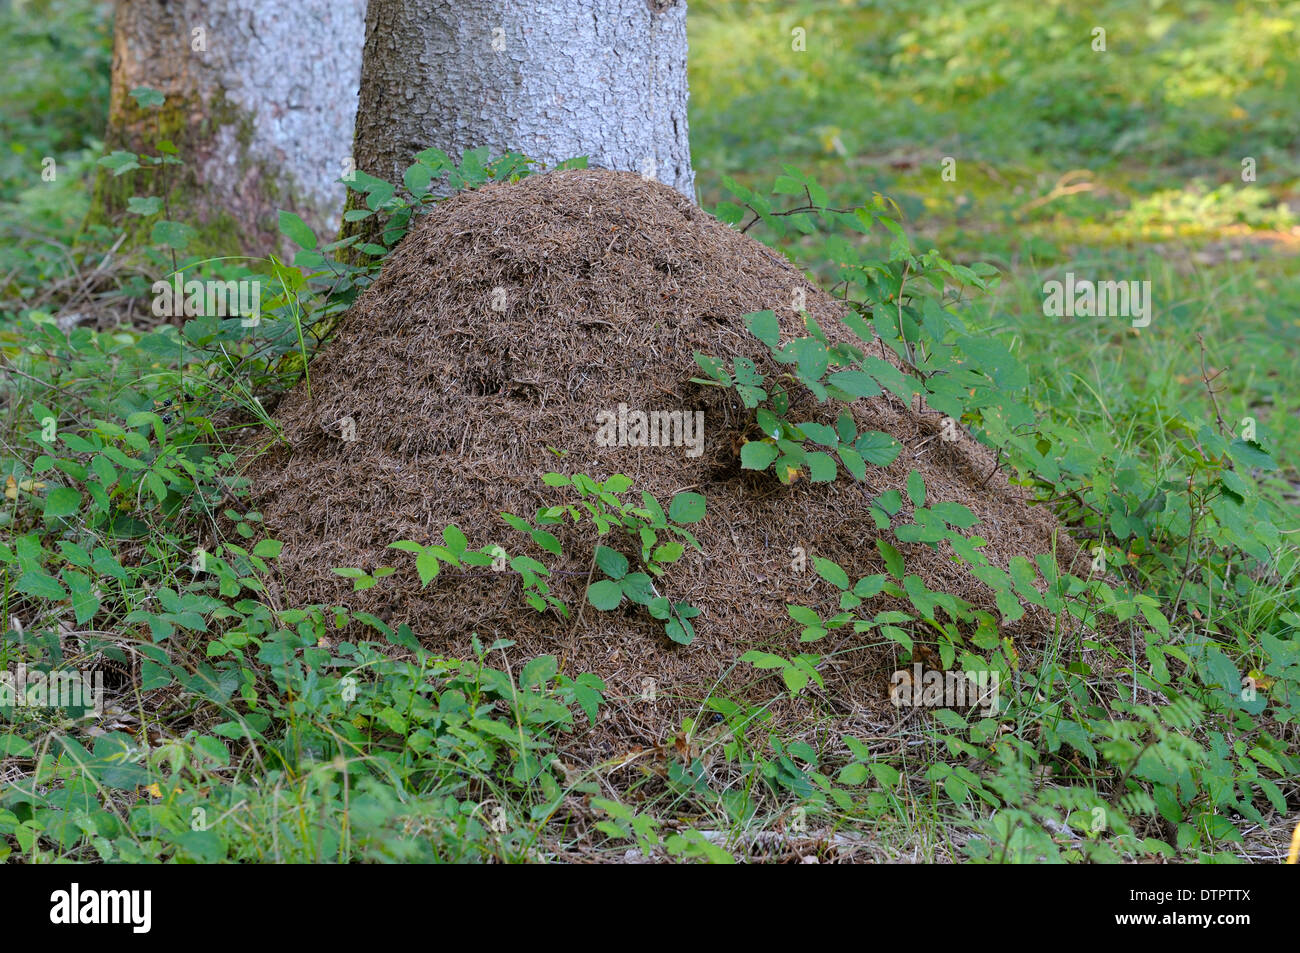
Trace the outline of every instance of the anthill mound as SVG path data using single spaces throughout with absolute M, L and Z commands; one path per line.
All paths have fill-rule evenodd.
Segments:
M 845 309 L 774 252 L 701 211 L 672 189 L 627 173 L 561 171 L 457 195 L 420 220 L 340 326 L 337 337 L 310 365 L 310 382 L 287 395 L 275 414 L 288 444 L 275 443 L 247 469 L 268 533 L 286 544 L 277 566 L 283 602 L 340 604 L 410 625 L 427 646 L 466 652 L 470 634 L 515 640 L 519 659 L 550 652 L 572 673 L 591 670 L 606 680 L 612 699 L 640 696 L 645 678 L 656 679 L 657 705 L 615 707 L 623 735 L 650 742 L 723 680 L 753 681 L 755 670 L 734 661 L 751 646 L 788 655 L 804 650 L 784 606 L 794 602 L 834 612 L 838 595 L 811 572 L 794 570 L 793 548 L 840 562 L 852 578 L 883 570 L 869 498 L 888 489 L 904 489 L 909 471 L 920 470 L 931 500 L 960 501 L 974 512 L 991 561 L 1005 568 L 1011 556 L 1058 552 L 1063 569 L 1077 571 L 1078 550 L 1050 516 L 1009 485 L 987 450 L 963 433 L 955 443 L 940 439 L 940 416 L 887 395 L 854 404 L 858 429 L 891 433 L 905 448 L 891 467 L 868 469 L 865 487 L 844 474 L 831 484 L 779 484 L 771 474 L 741 470 L 737 453 L 750 416 L 729 392 L 693 384 L 695 350 L 725 359 L 746 355 L 771 374 L 777 367 L 741 320 L 746 313 L 772 308 L 787 338 L 807 333 L 790 304 L 802 287 L 808 311 L 835 341 L 851 337 L 838 320 Z M 565 491 L 543 486 L 541 475 L 552 470 L 601 478 L 620 471 L 664 502 L 688 488 L 707 497 L 707 517 L 694 528 L 704 551 L 689 551 L 664 580 L 672 598 L 701 608 L 692 645 L 675 645 L 641 607 L 580 612 L 594 541 L 590 528 L 560 532 L 565 558 L 547 555 L 499 520 L 503 510 L 531 519 L 538 508 L 563 502 Z M 545 561 L 573 619 L 537 613 L 522 600 L 518 577 L 478 570 L 458 576 L 446 572 L 422 589 L 410 556 L 385 547 L 400 538 L 437 543 L 446 524 L 458 524 L 475 547 L 497 543 Z M 698 457 L 681 447 L 599 447 L 596 417 L 621 405 L 645 411 L 704 411 L 705 444 Z M 888 676 L 898 662 L 893 648 L 879 647 L 844 655 L 826 670 L 827 694 L 792 703 L 866 712 L 888 708 Z M 994 611 L 992 593 L 940 548 L 901 546 L 908 568 L 933 587 Z M 395 574 L 359 594 L 332 568 L 398 566 Z M 1029 645 L 1049 629 L 1050 619 L 1032 607 L 1008 632 Z M 812 647 L 825 654 L 853 645 L 853 633 L 841 630 Z M 340 440 L 338 420 L 355 421 L 355 441 Z M 839 413 L 809 402 L 808 416 L 826 415 Z M 889 608 L 885 597 L 865 608 Z

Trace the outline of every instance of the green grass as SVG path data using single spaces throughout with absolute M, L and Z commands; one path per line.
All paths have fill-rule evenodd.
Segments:
M 690 17 L 693 152 L 705 203 L 719 199 L 722 174 L 744 182 L 769 180 L 786 163 L 815 174 L 837 202 L 862 202 L 879 190 L 900 203 L 908 228 L 961 261 L 989 261 L 1004 273 L 1000 291 L 976 304 L 986 328 L 1005 335 L 1043 382 L 1042 403 L 1064 414 L 1129 416 L 1134 405 L 1157 396 L 1171 407 L 1207 408 L 1195 334 L 1204 334 L 1211 367 L 1224 369 L 1225 415 L 1267 420 L 1281 447 L 1294 446 L 1300 391 L 1286 387 L 1300 360 L 1300 230 L 1295 230 L 1300 134 L 1288 119 L 1300 94 L 1300 65 L 1287 51 L 1300 24 L 1300 3 L 1104 3 L 1081 10 L 1074 4 L 1000 0 L 920 6 L 894 3 L 695 3 Z M 1042 283 L 1065 273 L 1151 280 L 1157 302 L 1153 327 L 1134 337 L 1104 319 L 1053 320 L 1042 315 Z M 824 257 L 816 239 L 788 243 L 797 258 L 815 267 Z M 1256 158 L 1258 182 L 1240 182 L 1242 157 Z M 1281 479 L 1298 480 L 1297 459 L 1283 451 Z M 1091 49 L 1093 27 L 1107 29 L 1107 53 Z M 791 50 L 793 28 L 806 30 L 805 52 Z M 944 181 L 941 162 L 956 158 L 956 181 Z

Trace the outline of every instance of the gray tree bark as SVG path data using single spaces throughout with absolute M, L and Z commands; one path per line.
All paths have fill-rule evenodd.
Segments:
M 520 4 L 499 0 L 369 0 L 355 145 L 358 169 L 396 184 L 416 152 L 435 146 L 457 160 L 462 151 L 486 145 L 495 156 L 512 149 L 549 165 L 584 154 L 594 167 L 637 172 L 668 184 L 694 199 L 687 121 L 686 0 L 545 0 Z
M 320 229 L 336 227 L 347 189 L 338 181 L 350 160 L 364 32 L 365 0 L 298 0 L 290 5 L 253 0 L 118 0 L 116 7 L 111 101 L 106 147 L 153 152 L 160 137 L 174 142 L 185 165 L 173 181 L 172 218 L 191 210 L 201 225 L 242 231 L 245 240 L 274 239 L 276 207 L 289 208 Z M 120 210 L 135 183 L 120 187 L 102 178 L 96 187 L 107 219 Z M 142 109 L 128 93 L 140 85 L 157 89 L 168 98 L 161 110 Z

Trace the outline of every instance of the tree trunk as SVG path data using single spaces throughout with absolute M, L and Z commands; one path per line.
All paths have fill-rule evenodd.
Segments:
M 157 155 L 159 139 L 174 143 L 183 166 L 164 166 L 163 181 L 147 182 L 139 169 L 119 177 L 100 171 L 92 220 L 119 227 L 152 222 L 123 214 L 130 196 L 167 194 L 166 217 L 199 227 L 199 245 L 209 250 L 234 247 L 262 253 L 278 246 L 276 209 L 290 208 L 319 230 L 337 227 L 346 189 L 338 181 L 349 165 L 359 79 L 365 0 L 300 0 L 284 5 L 258 0 L 117 0 L 109 122 L 105 142 L 107 149 Z M 144 85 L 166 95 L 163 107 L 141 107 L 129 92 Z
M 433 146 L 458 160 L 462 151 L 487 145 L 494 156 L 513 149 L 549 165 L 584 154 L 594 167 L 637 172 L 665 183 L 694 198 L 687 125 L 686 0 L 569 0 L 518 4 L 495 0 L 370 0 L 368 12 L 354 153 L 360 170 L 397 184 L 415 153 Z

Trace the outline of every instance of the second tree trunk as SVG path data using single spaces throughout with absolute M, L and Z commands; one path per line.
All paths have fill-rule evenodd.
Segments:
M 694 197 L 687 124 L 686 11 L 685 0 L 567 0 L 561 3 L 509 3 L 499 0 L 369 0 L 355 150 L 358 169 L 397 184 L 416 152 L 435 146 L 457 160 L 463 150 L 487 146 L 494 156 L 513 149 L 549 165 L 584 154 L 593 167 L 638 172 Z

